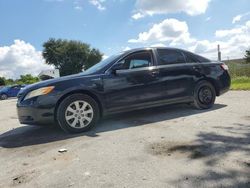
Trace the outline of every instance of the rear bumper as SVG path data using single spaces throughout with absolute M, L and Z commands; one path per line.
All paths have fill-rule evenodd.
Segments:
M 231 79 L 229 74 L 226 70 L 219 78 L 218 87 L 219 90 L 217 94 L 219 96 L 225 93 L 230 90 L 231 83 Z

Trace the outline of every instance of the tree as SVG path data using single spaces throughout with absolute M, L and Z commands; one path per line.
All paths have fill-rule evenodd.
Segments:
M 5 84 L 5 78 L 4 77 L 0 77 L 0 86 L 6 85 Z
M 250 63 L 250 49 L 248 50 L 246 50 L 245 59 L 246 63 Z
M 15 82 L 18 84 L 31 84 L 35 83 L 39 81 L 38 77 L 35 77 L 30 74 L 25 74 L 27 75 L 22 75 L 21 74 L 20 79 L 19 79 Z
M 12 79 L 6 79 L 5 81 L 5 85 L 14 85 L 15 83 L 16 82 Z
M 30 74 L 25 74 L 27 75 L 20 75 L 20 78 L 15 80 L 11 79 L 7 79 L 4 77 L 0 77 L 0 86 L 3 85 L 13 85 L 17 84 L 21 85 L 22 84 L 31 84 L 35 83 L 39 81 L 39 78 L 37 77 L 35 77 Z
M 60 70 L 60 75 L 63 76 L 77 73 L 82 72 L 82 68 L 87 69 L 102 60 L 102 55 L 98 49 L 92 48 L 87 44 L 86 44 L 79 41 L 56 39 L 58 40 L 52 38 L 43 44 L 44 49 L 42 54 L 45 59 L 47 64 L 52 65 L 53 65 Z

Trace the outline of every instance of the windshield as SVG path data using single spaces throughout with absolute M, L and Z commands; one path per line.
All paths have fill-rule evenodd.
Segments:
M 100 70 L 116 59 L 123 53 L 120 53 L 115 55 L 108 57 L 110 58 L 105 59 L 91 67 L 85 71 L 84 70 L 83 74 L 92 74 Z
M 6 86 L 1 88 L 0 87 L 0 91 L 6 91 L 11 87 Z

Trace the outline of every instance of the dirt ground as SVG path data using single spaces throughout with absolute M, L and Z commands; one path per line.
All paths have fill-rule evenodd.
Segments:
M 83 134 L 69 135 L 56 128 L 19 125 L 15 107 L 16 99 L 0 101 L 0 187 L 56 187 L 60 188 L 65 187 L 143 187 L 192 187 L 250 187 L 250 92 L 244 91 L 231 91 L 218 98 L 214 107 L 209 110 L 196 110 L 187 105 L 177 105 L 138 111 L 105 118 L 91 131 Z M 65 149 L 68 151 L 60 153 L 59 149 Z

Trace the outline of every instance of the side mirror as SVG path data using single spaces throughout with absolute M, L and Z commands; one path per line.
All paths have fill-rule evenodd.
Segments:
M 112 68 L 112 72 L 113 74 L 117 74 L 117 71 L 120 70 L 124 69 L 123 66 L 123 64 L 122 63 L 119 63 L 115 64 Z

